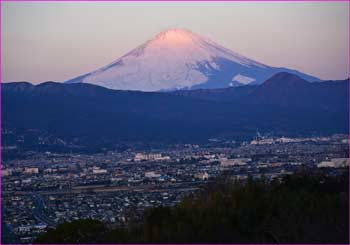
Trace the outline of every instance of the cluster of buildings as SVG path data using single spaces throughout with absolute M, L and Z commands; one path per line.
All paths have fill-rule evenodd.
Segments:
M 24 158 L 9 160 L 4 163 L 2 171 L 3 203 L 3 220 L 11 235 L 19 239 L 20 243 L 30 243 L 40 234 L 46 231 L 50 227 L 54 227 L 63 222 L 89 218 L 100 220 L 111 226 L 118 226 L 126 224 L 131 220 L 141 220 L 145 209 L 160 205 L 169 206 L 178 204 L 185 196 L 194 194 L 202 188 L 207 182 L 212 180 L 224 173 L 230 176 L 235 180 L 246 180 L 249 176 L 255 179 L 263 177 L 268 180 L 279 178 L 297 171 L 301 167 L 309 171 L 320 170 L 332 175 L 340 174 L 347 170 L 349 163 L 349 151 L 346 137 L 335 136 L 326 138 L 276 140 L 272 143 L 262 144 L 250 144 L 246 142 L 237 147 L 224 146 L 211 142 L 211 146 L 187 145 L 179 145 L 154 151 L 143 151 L 128 149 L 122 152 L 114 151 L 96 154 L 60 154 L 48 152 L 44 153 L 36 153 Z
M 160 153 L 137 153 L 134 158 L 133 160 L 136 162 L 145 161 L 168 161 L 172 159 L 168 156 L 162 156 L 162 154 Z

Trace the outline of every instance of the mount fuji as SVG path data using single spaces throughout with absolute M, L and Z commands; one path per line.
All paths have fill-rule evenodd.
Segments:
M 319 81 L 320 79 L 291 69 L 280 67 L 274 67 L 266 65 L 243 56 L 224 47 L 208 39 L 200 36 L 190 31 L 182 29 L 170 29 L 160 33 L 153 38 L 108 65 L 89 73 L 77 77 L 65 82 L 68 83 L 86 83 L 98 85 L 112 89 L 125 90 L 156 91 L 168 91 L 182 89 L 200 89 L 221 88 L 251 84 L 260 84 L 270 77 L 274 74 L 280 72 L 288 72 L 296 75 L 308 81 Z

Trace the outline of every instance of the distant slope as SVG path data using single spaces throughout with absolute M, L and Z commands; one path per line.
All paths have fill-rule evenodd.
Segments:
M 102 87 L 86 84 L 62 84 L 50 82 L 34 86 L 27 83 L 16 83 L 2 84 L 3 128 L 13 130 L 18 134 L 35 129 L 69 140 L 75 139 L 84 144 L 115 144 L 119 142 L 164 142 L 168 143 L 183 142 L 202 142 L 213 137 L 228 137 L 238 139 L 251 138 L 255 133 L 257 128 L 262 132 L 269 132 L 279 135 L 323 135 L 348 132 L 348 116 L 349 80 L 317 83 L 309 83 L 296 76 L 285 73 L 281 73 L 274 76 L 261 85 L 211 90 L 180 91 L 169 93 L 122 91 L 110 90 Z
M 337 81 L 328 81 L 317 83 L 311 83 L 293 74 L 285 72 L 279 72 L 268 79 L 261 85 L 252 85 L 222 89 L 200 90 L 185 90 L 172 92 L 177 95 L 195 98 L 199 99 L 210 100 L 242 103 L 247 104 L 257 104 L 264 105 L 269 104 L 275 106 L 283 105 L 287 107 L 296 106 L 304 107 L 317 106 L 315 107 L 333 105 L 335 109 L 342 106 L 347 106 L 348 96 L 349 79 Z

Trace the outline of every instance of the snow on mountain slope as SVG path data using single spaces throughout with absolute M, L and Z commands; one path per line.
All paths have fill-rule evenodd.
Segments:
M 199 36 L 187 30 L 179 29 L 171 29 L 162 32 L 150 40 L 108 65 L 92 72 L 67 81 L 67 83 L 74 83 L 81 82 L 94 84 L 114 89 L 131 90 L 151 91 L 199 88 L 215 88 L 242 85 L 254 82 L 259 83 L 266 79 L 275 73 L 281 71 L 286 68 L 276 68 L 265 65 L 247 58 L 215 43 L 208 39 Z M 299 76 L 301 73 L 295 71 Z M 314 80 L 319 79 L 310 77 Z
M 242 84 L 246 85 L 252 83 L 254 80 L 255 82 L 255 79 L 250 77 L 244 76 L 240 74 L 236 75 L 232 78 L 232 81 L 236 81 Z

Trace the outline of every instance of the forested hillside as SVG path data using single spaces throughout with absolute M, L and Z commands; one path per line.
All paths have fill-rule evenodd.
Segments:
M 245 183 L 233 183 L 226 179 L 207 186 L 198 196 L 185 198 L 182 203 L 174 207 L 158 207 L 147 210 L 143 222 L 132 222 L 126 227 L 115 229 L 110 229 L 98 221 L 88 220 L 76 221 L 59 225 L 56 230 L 51 230 L 37 239 L 36 243 L 348 243 L 348 213 L 348 176 L 337 177 L 326 177 L 322 175 L 307 176 L 302 174 L 287 177 L 281 182 L 277 181 L 271 182 L 249 180 Z

